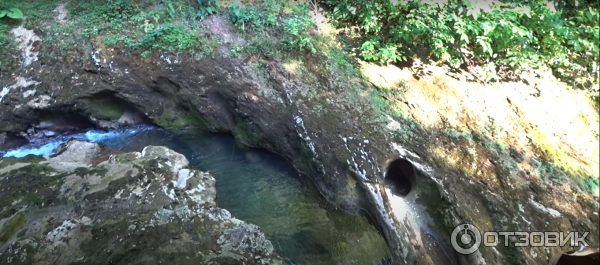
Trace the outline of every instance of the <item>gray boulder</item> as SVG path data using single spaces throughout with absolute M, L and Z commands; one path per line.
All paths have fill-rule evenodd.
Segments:
M 92 160 L 99 151 L 99 145 L 72 140 L 60 154 L 52 158 L 20 159 L 13 158 L 0 160 L 0 208 L 0 264 L 245 264 L 284 264 L 258 227 L 235 218 L 231 213 L 216 206 L 215 178 L 208 173 L 188 168 L 188 161 L 184 156 L 165 147 L 149 146 L 142 151 L 111 156 L 108 160 L 91 166 Z

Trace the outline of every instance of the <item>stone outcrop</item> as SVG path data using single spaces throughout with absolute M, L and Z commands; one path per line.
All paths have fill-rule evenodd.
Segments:
M 283 264 L 270 243 L 257 226 L 234 218 L 227 210 L 216 207 L 215 178 L 208 173 L 188 168 L 188 160 L 182 155 L 164 147 L 148 146 L 142 151 L 111 156 L 107 161 L 91 166 L 91 160 L 100 147 L 96 144 L 73 140 L 67 144 L 59 154 L 51 158 L 31 157 L 0 160 L 0 186 L 3 190 L 0 194 L 0 263 L 5 264 L 222 264 Z

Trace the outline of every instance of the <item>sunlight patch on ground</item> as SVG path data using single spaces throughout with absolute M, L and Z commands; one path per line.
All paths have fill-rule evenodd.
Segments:
M 289 63 L 284 63 L 283 65 L 287 72 L 291 74 L 297 74 L 298 67 L 299 67 L 297 62 L 291 62 Z
M 371 83 L 377 87 L 390 89 L 399 87 L 406 80 L 411 77 L 411 72 L 407 69 L 402 70 L 396 67 L 382 66 L 374 64 L 361 61 L 361 70 L 364 75 L 368 78 Z
M 404 117 L 410 117 L 430 133 L 451 139 L 443 143 L 432 143 L 437 154 L 472 177 L 480 179 L 478 169 L 472 169 L 472 165 L 481 166 L 477 161 L 482 160 L 496 161 L 512 175 L 524 181 L 550 177 L 542 175 L 542 171 L 547 170 L 540 163 L 545 160 L 563 168 L 580 183 L 588 176 L 597 176 L 600 162 L 598 116 L 585 93 L 568 89 L 563 83 L 551 82 L 537 85 L 539 89 L 518 82 L 490 84 L 485 85 L 457 80 L 444 75 L 431 75 L 417 80 L 408 69 L 400 69 L 394 66 L 380 66 L 368 63 L 362 63 L 361 70 L 364 76 L 381 91 L 383 97 L 390 102 L 390 108 L 399 112 Z M 560 180 L 562 176 L 550 176 Z

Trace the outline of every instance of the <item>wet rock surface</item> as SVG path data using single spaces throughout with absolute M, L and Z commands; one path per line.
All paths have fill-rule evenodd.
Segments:
M 21 159 L 0 159 L 0 200 L 2 207 L 0 214 L 0 263 L 7 264 L 283 264 L 270 243 L 257 226 L 235 218 L 226 210 L 217 207 L 215 201 L 216 194 L 214 177 L 208 173 L 188 168 L 188 161 L 184 156 L 164 147 L 148 146 L 142 151 L 111 156 L 108 160 L 91 167 L 89 163 L 99 149 L 97 144 L 73 140 L 65 145 L 61 153 L 51 158 L 29 156 Z

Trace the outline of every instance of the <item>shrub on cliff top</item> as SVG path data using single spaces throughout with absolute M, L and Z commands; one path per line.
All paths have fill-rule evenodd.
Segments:
M 546 1 L 540 0 L 526 1 L 512 0 L 494 1 L 486 11 L 471 4 L 472 0 L 445 1 L 447 3 L 428 3 L 424 0 L 414 0 L 396 4 L 389 0 L 327 0 L 323 1 L 331 7 L 331 14 L 338 26 L 358 28 L 362 38 L 361 54 L 364 59 L 388 63 L 406 60 L 425 48 L 434 59 L 445 61 L 448 65 L 458 68 L 473 60 L 478 64 L 520 77 L 551 71 L 558 77 L 571 80 L 574 84 L 587 88 L 598 85 L 599 33 L 599 2 L 592 2 L 588 5 L 561 7 L 557 11 Z

